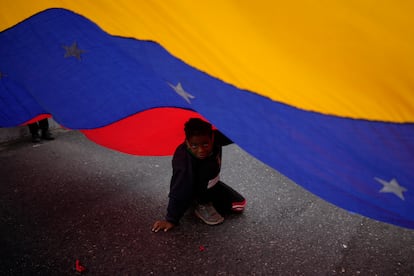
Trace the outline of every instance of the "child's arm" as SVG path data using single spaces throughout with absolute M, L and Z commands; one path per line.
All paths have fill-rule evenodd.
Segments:
M 167 214 L 165 218 L 165 220 L 176 225 L 178 225 L 181 218 L 184 214 L 186 210 L 190 207 L 191 202 L 191 198 L 190 200 L 178 200 L 174 198 L 170 197 L 172 196 L 170 195 L 169 203 L 167 209 Z
M 174 227 L 179 224 L 180 219 L 188 208 L 188 206 L 185 201 L 174 200 L 173 198 L 170 198 L 167 210 L 167 214 L 165 220 L 156 221 L 153 226 L 152 229 L 153 232 L 157 232 L 161 230 L 165 230 L 163 231 L 166 232 Z
M 173 160 L 173 175 L 171 179 L 169 198 L 169 201 L 167 209 L 167 214 L 165 220 L 170 222 L 178 226 L 179 221 L 184 214 L 186 210 L 190 207 L 192 198 L 193 191 L 192 182 L 192 175 L 186 163 L 180 160 L 176 156 Z
M 183 145 L 177 149 L 172 160 L 173 170 L 170 187 L 169 200 L 166 218 L 162 221 L 156 221 L 153 226 L 152 231 L 157 232 L 161 230 L 167 231 L 180 223 L 179 221 L 191 204 L 192 196 L 192 178 L 191 169 L 187 154 L 185 145 Z

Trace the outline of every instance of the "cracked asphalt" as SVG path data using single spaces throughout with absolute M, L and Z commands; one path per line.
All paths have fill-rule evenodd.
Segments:
M 249 203 L 243 215 L 228 215 L 220 226 L 206 226 L 190 212 L 185 215 L 180 226 L 169 232 L 152 233 L 150 229 L 154 221 L 164 217 L 171 174 L 171 157 L 147 157 L 127 155 L 107 149 L 93 143 L 77 131 L 55 130 L 55 141 L 33 144 L 27 139 L 0 145 L 0 275 L 243 275 L 414 275 L 414 230 L 403 228 L 372 220 L 336 207 L 313 195 L 279 173 L 252 157 L 236 145 L 224 147 L 223 158 L 222 180 L 243 194 Z M 87 269 L 81 273 L 75 270 L 76 259 Z

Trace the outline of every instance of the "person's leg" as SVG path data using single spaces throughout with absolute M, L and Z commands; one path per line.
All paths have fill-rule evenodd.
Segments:
M 48 140 L 53 140 L 54 138 L 50 132 L 49 130 L 49 126 L 48 119 L 46 118 L 39 121 L 39 127 L 41 130 L 41 135 L 43 139 Z
M 49 125 L 48 120 L 47 118 L 43 119 L 39 121 L 38 120 L 39 128 L 42 130 L 47 130 L 49 129 Z
M 213 203 L 216 208 L 220 213 L 237 212 L 242 212 L 246 205 L 246 199 L 240 194 L 229 186 L 224 183 L 219 181 L 214 187 L 210 188 L 208 192 L 211 199 Z
M 29 124 L 28 123 L 29 130 L 32 136 L 32 142 L 36 143 L 39 142 L 40 142 L 39 130 L 39 126 L 37 122 Z
M 212 225 L 216 225 L 221 223 L 225 220 L 224 219 L 217 211 L 212 203 L 210 199 L 210 195 L 208 190 L 206 187 L 202 187 L 198 186 L 196 190 L 196 195 L 195 199 L 196 203 L 194 210 L 195 215 L 207 224 Z

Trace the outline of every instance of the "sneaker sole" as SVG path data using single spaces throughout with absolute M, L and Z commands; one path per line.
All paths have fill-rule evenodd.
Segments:
M 225 218 L 222 218 L 218 221 L 208 221 L 203 218 L 196 209 L 194 212 L 196 216 L 200 219 L 205 223 L 209 225 L 217 225 L 223 223 L 224 219 Z

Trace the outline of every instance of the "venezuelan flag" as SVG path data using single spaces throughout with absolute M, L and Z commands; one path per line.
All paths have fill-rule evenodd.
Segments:
M 246 151 L 320 197 L 340 207 L 380 221 L 414 229 L 414 39 L 413 3 L 405 1 L 384 2 L 372 1 L 259 1 L 218 1 L 196 2 L 188 0 L 152 1 L 30 1 L 20 0 L 4 4 L 0 12 L 0 127 L 24 125 L 43 116 L 51 116 L 63 126 L 81 131 L 90 139 L 109 148 L 136 155 L 169 155 L 183 138 L 182 125 L 191 116 L 203 117 L 211 122 Z

